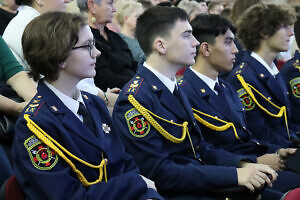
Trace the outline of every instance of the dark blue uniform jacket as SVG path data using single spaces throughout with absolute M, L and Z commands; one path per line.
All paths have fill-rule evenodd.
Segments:
M 210 145 L 202 138 L 200 130 L 194 118 L 189 104 L 186 98 L 179 89 L 179 95 L 178 100 L 159 79 L 148 69 L 139 65 L 137 73 L 133 79 L 124 87 L 120 94 L 114 109 L 113 115 L 113 119 L 119 128 L 119 133 L 125 144 L 126 151 L 135 157 L 137 163 L 140 168 L 143 175 L 155 181 L 157 187 L 160 192 L 172 194 L 187 194 L 204 193 L 212 190 L 216 188 L 223 188 L 237 186 L 237 175 L 235 166 L 237 166 L 240 160 L 245 158 L 245 156 L 238 156 L 221 150 L 217 150 Z M 196 155 L 194 155 L 187 135 L 183 142 L 176 144 L 168 140 L 159 133 L 133 106 L 128 100 L 128 95 L 133 95 L 136 100 L 143 106 L 160 117 L 181 124 L 187 120 L 190 135 Z M 178 138 L 182 137 L 182 128 L 163 121 L 155 117 L 154 118 L 159 124 L 172 135 Z
M 235 74 L 240 74 L 246 82 L 250 84 L 266 97 L 278 106 L 286 106 L 288 115 L 290 110 L 290 104 L 288 98 L 288 92 L 283 79 L 279 73 L 275 79 L 265 68 L 261 63 L 247 53 L 243 57 L 243 63 L 238 67 L 234 69 L 228 77 L 227 81 L 236 89 L 241 100 L 246 109 L 246 120 L 249 128 L 256 138 L 275 144 L 279 144 L 283 147 L 288 147 L 292 145 L 292 142 L 288 140 L 288 135 L 284 121 L 284 117 L 278 118 L 269 115 L 258 107 L 246 92 L 237 78 Z M 276 114 L 280 111 L 252 90 L 256 98 L 261 105 L 269 111 Z M 290 128 L 290 133 L 291 137 L 296 137 L 294 132 Z
M 291 106 L 291 120 L 290 127 L 300 134 L 300 53 L 298 49 L 295 53 L 294 58 L 287 62 L 281 70 L 280 73 L 285 81 L 287 87 L 289 92 L 289 98 Z
M 187 69 L 184 74 L 184 78 L 179 81 L 178 83 L 186 95 L 190 103 L 193 108 L 200 111 L 228 122 L 234 123 L 239 139 L 236 138 L 234 131 L 232 127 L 224 131 L 215 131 L 201 124 L 200 124 L 203 136 L 210 143 L 225 150 L 239 154 L 251 154 L 259 156 L 266 153 L 273 153 L 281 147 L 256 139 L 248 129 L 245 118 L 245 110 L 239 99 L 235 90 L 226 82 L 219 79 L 220 84 L 223 88 L 223 94 L 218 96 L 209 88 L 207 84 L 194 73 L 191 69 Z M 216 126 L 223 126 L 225 124 L 209 117 L 199 114 L 200 117 Z
M 40 199 L 63 200 L 69 199 L 80 200 L 87 199 L 96 200 L 105 199 L 124 200 L 157 198 L 162 199 L 154 190 L 147 188 L 146 184 L 140 176 L 139 171 L 132 157 L 125 153 L 124 148 L 117 134 L 105 105 L 98 97 L 82 92 L 85 105 L 90 113 L 97 130 L 96 133 L 91 132 L 60 100 L 43 82 L 39 82 L 38 91 L 36 95 L 25 109 L 24 112 L 17 121 L 15 135 L 12 150 L 14 158 L 14 167 L 16 175 L 27 197 L 34 200 Z M 108 182 L 103 181 L 88 187 L 83 186 L 69 165 L 51 149 L 39 141 L 28 128 L 24 119 L 24 114 L 30 114 L 30 118 L 47 133 L 73 154 L 91 164 L 98 165 L 102 159 L 102 154 L 108 159 L 107 170 Z M 88 181 L 95 181 L 99 175 L 99 170 L 90 168 L 68 157 L 85 176 Z

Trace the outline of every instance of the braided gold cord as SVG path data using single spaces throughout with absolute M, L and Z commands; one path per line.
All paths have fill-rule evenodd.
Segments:
M 259 108 L 269 115 L 273 117 L 279 118 L 283 116 L 284 116 L 285 124 L 288 136 L 289 141 L 290 139 L 290 134 L 288 126 L 287 115 L 286 107 L 284 106 L 281 107 L 275 104 L 266 97 L 255 88 L 251 85 L 245 82 L 244 78 L 239 74 L 236 74 L 237 78 L 240 82 L 243 87 L 253 100 Z M 260 104 L 255 97 L 251 89 L 252 89 L 259 95 L 263 98 L 274 107 L 280 110 L 279 111 L 277 114 L 274 114 L 269 111 Z
M 62 158 L 67 162 L 75 173 L 82 184 L 86 187 L 96 184 L 102 181 L 103 177 L 103 169 L 104 171 L 105 181 L 107 182 L 106 164 L 107 160 L 108 159 L 103 159 L 103 153 L 102 156 L 102 160 L 100 164 L 98 165 L 94 165 L 87 162 L 81 159 L 74 155 L 62 146 L 54 139 L 44 131 L 34 122 L 30 118 L 28 114 L 24 114 L 24 118 L 27 122 L 27 126 L 29 130 L 33 132 L 36 137 L 52 149 Z M 63 151 L 68 155 L 79 162 L 91 168 L 99 169 L 99 175 L 98 179 L 92 182 L 87 181 L 87 180 L 81 171 L 77 169 L 74 163 L 69 159 L 68 159 L 62 151 Z
M 222 131 L 224 131 L 230 128 L 231 127 L 233 128 L 235 136 L 236 139 L 240 140 L 240 139 L 237 133 L 235 126 L 232 122 L 228 122 L 224 120 L 218 118 L 208 114 L 200 111 L 193 108 L 192 109 L 194 112 L 194 116 L 196 120 L 205 126 L 213 130 L 221 132 Z M 221 126 L 217 126 L 207 121 L 202 118 L 197 114 L 195 113 L 198 113 L 211 118 L 215 120 L 219 121 L 223 123 L 225 123 L 225 125 Z

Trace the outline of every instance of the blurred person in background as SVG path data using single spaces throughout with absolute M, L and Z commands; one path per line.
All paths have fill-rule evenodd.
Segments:
M 127 44 L 129 48 L 131 51 L 133 57 L 136 61 L 140 63 L 145 61 L 145 56 L 135 36 L 136 22 L 137 19 L 140 14 L 142 14 L 143 10 L 142 4 L 137 2 L 131 1 L 124 1 L 119 7 L 116 14 L 118 20 L 122 27 L 121 32 L 119 34 Z
M 2 36 L 3 33 L 6 27 L 13 17 L 15 17 L 17 13 L 18 5 L 15 4 L 15 0 L 1 0 L 0 3 L 0 35 Z

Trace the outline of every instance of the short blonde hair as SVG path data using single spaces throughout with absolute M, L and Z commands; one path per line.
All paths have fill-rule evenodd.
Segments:
M 130 1 L 125 1 L 121 3 L 120 8 L 119 6 L 116 13 L 117 19 L 122 26 L 124 23 L 124 17 L 127 17 L 131 15 L 132 13 L 137 12 L 143 12 L 143 8 L 142 4 L 134 1 L 132 1 L 128 0 Z
M 182 9 L 188 14 L 188 15 L 190 19 L 192 12 L 193 14 L 193 11 L 197 9 L 201 10 L 200 4 L 197 2 L 193 0 L 192 1 L 188 0 L 183 0 L 178 4 L 177 8 L 178 7 Z

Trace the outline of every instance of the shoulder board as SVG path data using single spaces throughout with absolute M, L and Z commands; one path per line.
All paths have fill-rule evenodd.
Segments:
M 134 95 L 137 94 L 138 91 L 140 86 L 141 86 L 142 82 L 143 82 L 144 78 L 139 77 L 141 76 L 137 76 L 133 78 L 124 92 L 124 94 L 128 95 L 130 94 Z
M 44 102 L 43 100 L 42 102 L 42 96 L 38 95 L 36 95 L 25 108 L 24 110 L 24 114 L 28 114 L 30 115 L 34 114 L 35 115 L 38 111 L 42 104 L 43 106 Z
M 300 73 L 300 66 L 299 59 L 296 59 L 293 64 L 294 67 L 299 70 Z
M 243 62 L 236 68 L 238 68 L 235 73 L 235 76 L 237 74 L 241 74 L 246 68 L 248 64 L 244 62 Z

